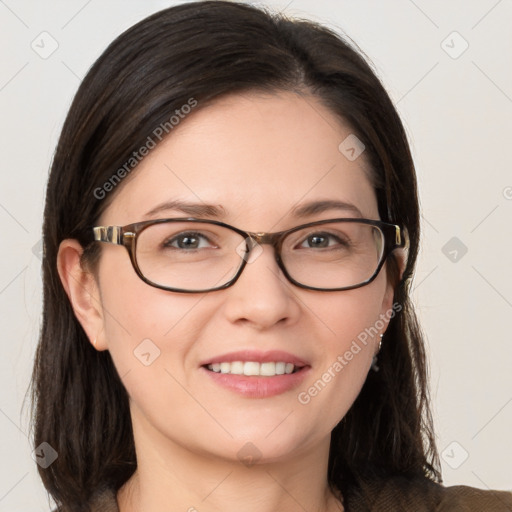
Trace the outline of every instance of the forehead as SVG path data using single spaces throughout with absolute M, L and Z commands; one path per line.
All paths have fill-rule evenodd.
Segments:
M 364 152 L 357 158 L 347 158 L 344 146 L 353 136 L 351 129 L 314 97 L 283 92 L 274 95 L 252 93 L 225 97 L 206 106 L 198 105 L 197 110 L 181 121 L 165 139 L 149 152 L 121 187 L 102 217 L 105 224 L 126 224 L 150 218 L 184 216 L 181 212 L 159 208 L 162 204 L 180 201 L 216 206 L 214 215 L 222 215 L 224 221 L 238 223 L 240 228 L 261 230 L 271 226 L 283 228 L 297 220 L 294 216 L 303 204 L 318 200 L 339 201 L 354 205 L 364 217 L 378 218 L 375 194 L 370 182 Z M 355 216 L 353 211 L 343 216 Z M 311 215 L 319 214 L 312 209 Z

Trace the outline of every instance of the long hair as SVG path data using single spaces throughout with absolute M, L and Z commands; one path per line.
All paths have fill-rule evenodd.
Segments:
M 156 13 L 122 33 L 96 61 L 81 84 L 67 115 L 52 163 L 47 187 L 43 231 L 43 320 L 31 382 L 33 446 L 47 442 L 59 455 L 48 468 L 38 467 L 40 478 L 62 511 L 87 511 L 90 498 L 104 486 L 117 490 L 130 478 L 137 466 L 128 397 L 108 352 L 93 349 L 73 312 L 58 275 L 56 262 L 60 241 L 75 237 L 85 248 L 84 262 L 94 266 L 100 250 L 98 243 L 88 247 L 84 233 L 94 224 L 116 193 L 115 189 L 103 199 L 100 192 L 126 164 L 159 126 L 166 126 L 172 138 L 169 118 L 193 99 L 195 111 L 223 96 L 251 91 L 274 93 L 285 90 L 317 98 L 364 143 L 381 219 L 407 228 L 410 246 L 406 269 L 400 280 L 393 254 L 386 264 L 388 276 L 396 284 L 394 300 L 402 306 L 390 321 L 379 356 L 379 372 L 370 372 L 358 398 L 332 433 L 328 469 L 329 485 L 347 495 L 362 489 L 366 481 L 398 475 L 440 482 L 440 471 L 430 411 L 424 341 L 409 295 L 419 242 L 419 209 L 415 170 L 404 128 L 391 100 L 362 52 L 351 42 L 323 26 L 306 20 L 296 20 L 242 3 L 218 1 L 201 1 L 182 4 Z

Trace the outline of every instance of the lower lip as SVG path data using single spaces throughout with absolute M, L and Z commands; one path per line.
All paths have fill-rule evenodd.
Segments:
M 211 371 L 204 367 L 200 368 L 205 372 L 218 384 L 243 396 L 254 398 L 265 398 L 281 394 L 294 388 L 300 384 L 309 372 L 310 366 L 305 366 L 295 373 L 279 375 L 268 377 L 249 376 L 226 374 Z

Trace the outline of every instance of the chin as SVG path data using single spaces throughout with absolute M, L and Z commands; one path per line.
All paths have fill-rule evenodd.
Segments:
M 215 443 L 217 449 L 215 455 L 231 461 L 237 461 L 249 467 L 255 465 L 269 464 L 285 460 L 291 458 L 303 450 L 306 444 L 306 439 L 302 436 L 290 435 L 289 426 L 287 430 L 282 424 L 269 434 L 268 429 L 262 430 L 254 429 L 246 430 L 238 435 L 231 431 L 233 438 Z

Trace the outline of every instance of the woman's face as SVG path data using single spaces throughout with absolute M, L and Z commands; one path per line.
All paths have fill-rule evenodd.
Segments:
M 160 450 L 166 445 L 233 460 L 245 457 L 266 461 L 295 456 L 329 441 L 330 432 L 351 406 L 364 383 L 380 338 L 377 333 L 370 337 L 367 330 L 377 325 L 384 332 L 382 319 L 392 307 L 392 290 L 386 281 L 385 267 L 370 285 L 347 291 L 324 292 L 302 289 L 288 282 L 277 265 L 271 245 L 261 245 L 263 251 L 246 267 L 237 282 L 227 289 L 206 293 L 178 293 L 161 290 L 144 283 L 134 272 L 125 247 L 103 244 L 98 276 L 98 294 L 102 316 L 96 325 L 97 349 L 108 349 L 131 400 L 132 416 L 136 435 Z M 314 98 L 285 93 L 274 95 L 232 95 L 192 114 L 173 129 L 172 134 L 148 154 L 117 192 L 101 219 L 101 225 L 123 225 L 148 219 L 190 216 L 181 211 L 162 209 L 149 216 L 148 211 L 171 200 L 216 205 L 226 214 L 222 221 L 249 232 L 280 231 L 315 220 L 358 216 L 353 210 L 331 209 L 305 217 L 294 217 L 293 209 L 310 201 L 339 200 L 355 206 L 364 218 L 379 219 L 376 198 L 365 171 L 364 152 L 358 159 L 348 159 L 338 147 L 352 132 Z M 262 379 L 294 379 L 293 385 L 256 394 L 249 387 L 227 388 L 204 365 L 220 356 L 241 351 L 253 351 L 246 361 L 262 358 L 272 350 L 288 353 L 274 356 L 277 362 L 289 356 L 305 363 L 301 377 L 258 377 Z

